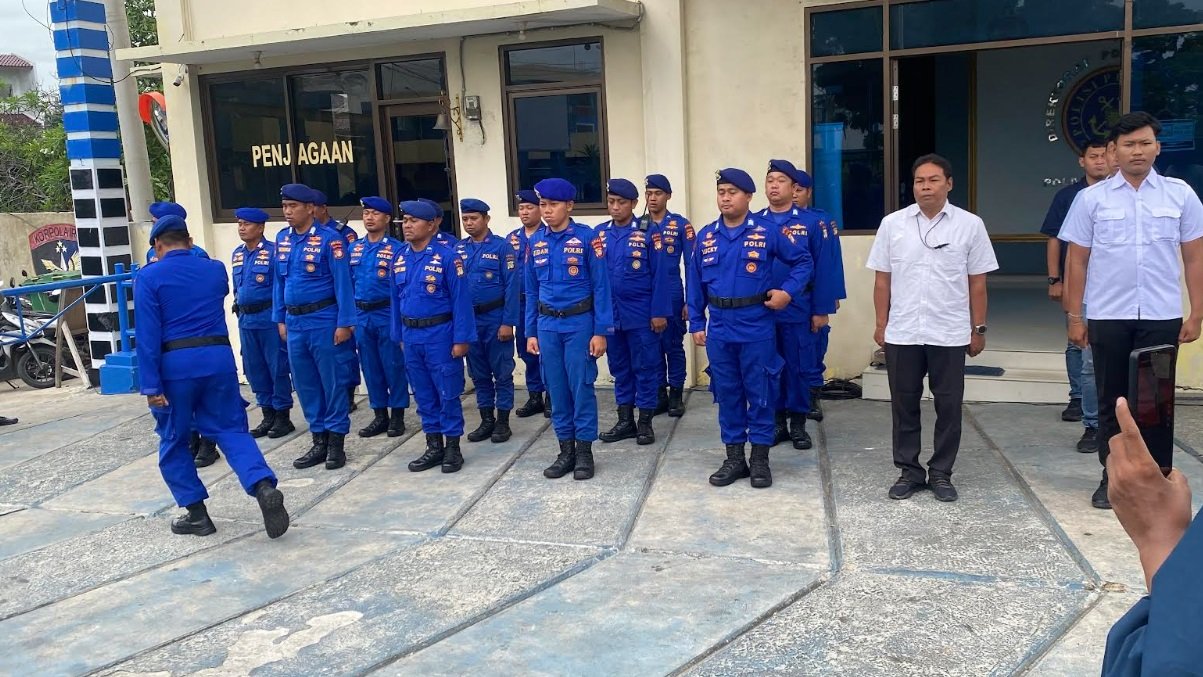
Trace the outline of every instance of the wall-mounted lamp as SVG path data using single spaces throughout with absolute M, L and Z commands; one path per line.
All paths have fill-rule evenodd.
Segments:
M 436 119 L 433 129 L 441 131 L 449 131 L 452 125 L 454 125 L 457 138 L 461 143 L 463 140 L 463 135 L 460 102 L 458 94 L 456 100 L 456 107 L 449 107 L 449 100 L 444 96 L 440 96 L 440 111 Z

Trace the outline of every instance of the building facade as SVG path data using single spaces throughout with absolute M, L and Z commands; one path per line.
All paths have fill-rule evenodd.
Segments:
M 163 62 L 166 96 L 176 194 L 205 248 L 222 257 L 238 244 L 231 211 L 242 205 L 278 210 L 278 186 L 299 180 L 330 195 L 332 214 L 355 225 L 359 195 L 381 194 L 395 201 L 423 195 L 440 201 L 449 212 L 445 225 L 457 230 L 456 200 L 475 196 L 493 205 L 493 231 L 503 234 L 517 226 L 511 195 L 546 176 L 565 176 L 582 190 L 575 217 L 589 224 L 604 221 L 605 179 L 664 173 L 674 182 L 673 208 L 700 226 L 716 218 L 714 171 L 736 165 L 759 175 L 771 157 L 789 158 L 815 175 L 817 205 L 834 215 L 841 229 L 849 296 L 834 320 L 828 375 L 854 377 L 869 363 L 873 347 L 872 276 L 863 266 L 881 215 L 910 203 L 909 170 L 914 157 L 933 150 L 950 158 L 956 168 L 953 202 L 983 215 L 1004 268 L 996 278 L 1030 291 L 1006 321 L 1021 335 L 1027 323 L 1058 321 L 1043 299 L 1044 242 L 1037 232 L 1054 192 L 1079 176 L 1075 151 L 1127 109 L 1147 109 L 1167 123 L 1159 169 L 1203 189 L 1198 73 L 1203 71 L 1203 0 L 1064 0 L 1036 3 L 1017 0 L 877 0 L 856 2 L 762 0 L 734 5 L 716 0 L 445 0 L 441 3 L 295 0 L 287 5 L 229 0 L 158 0 L 159 46 L 120 52 L 120 58 Z M 1191 347 L 1180 358 L 1182 382 L 1203 385 L 1203 355 Z M 691 374 L 703 379 L 704 351 L 691 349 Z M 1048 352 L 1064 348 L 1056 326 L 1045 329 Z M 1024 315 L 1028 303 L 1041 305 L 1041 321 Z

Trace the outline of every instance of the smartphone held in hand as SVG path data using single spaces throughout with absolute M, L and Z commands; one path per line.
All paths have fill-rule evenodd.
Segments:
M 1174 442 L 1174 414 L 1177 347 L 1169 344 L 1133 350 L 1130 356 L 1128 401 L 1130 410 L 1153 457 L 1164 472 L 1168 472 L 1172 465 Z

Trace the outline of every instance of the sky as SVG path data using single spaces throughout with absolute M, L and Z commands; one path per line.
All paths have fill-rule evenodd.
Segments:
M 0 0 L 0 35 L 4 36 L 0 41 L 0 53 L 14 53 L 35 64 L 37 80 L 42 88 L 52 88 L 57 86 L 54 45 L 50 32 L 38 22 L 49 24 L 49 0 Z M 25 8 L 38 19 L 32 18 L 26 13 Z

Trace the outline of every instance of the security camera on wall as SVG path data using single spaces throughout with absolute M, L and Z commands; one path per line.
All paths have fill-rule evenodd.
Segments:
M 177 75 L 172 82 L 173 86 L 177 87 L 181 86 L 184 81 L 185 76 L 187 72 L 186 66 L 181 66 L 177 74 Z

